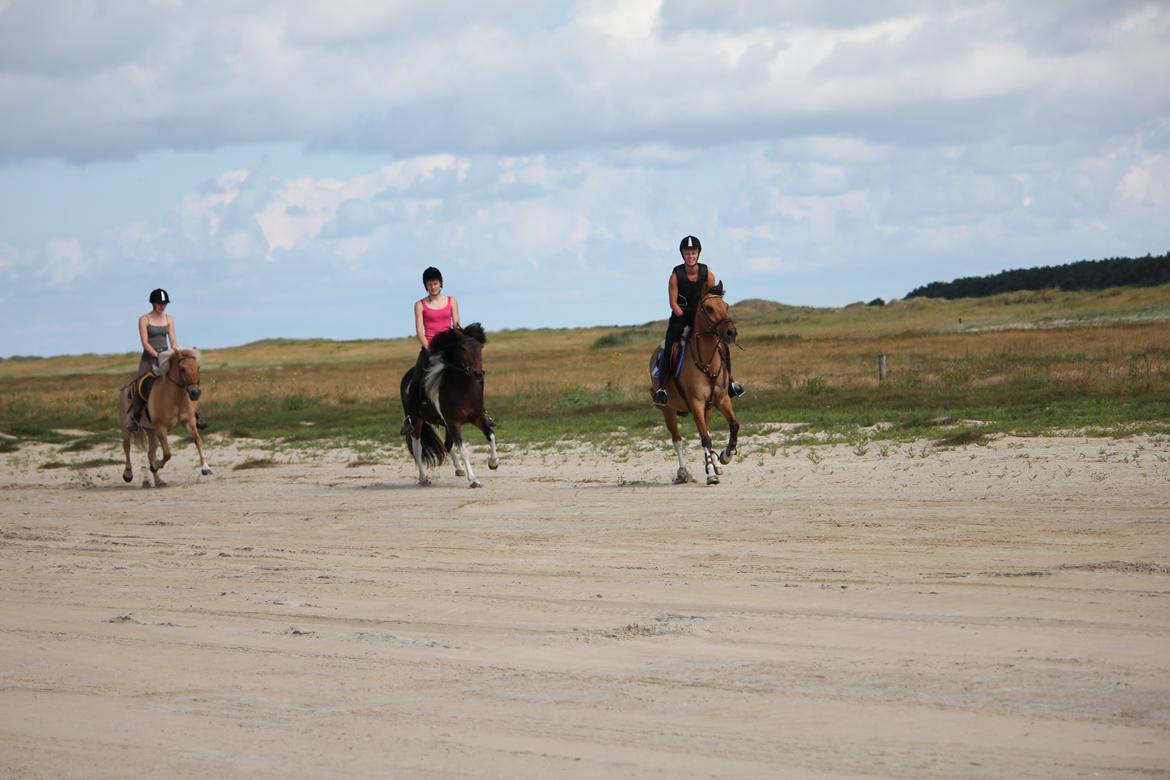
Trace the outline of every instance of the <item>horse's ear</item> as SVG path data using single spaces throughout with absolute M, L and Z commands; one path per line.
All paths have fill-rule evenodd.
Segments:
M 201 354 L 200 350 L 196 347 L 192 347 L 190 350 L 197 363 L 201 363 Z
M 482 326 L 479 322 L 475 322 L 463 327 L 463 332 L 468 336 L 482 344 L 486 344 L 486 335 Z
M 724 285 L 722 280 L 717 285 L 709 290 L 709 294 L 714 295 L 720 297 L 724 297 Z

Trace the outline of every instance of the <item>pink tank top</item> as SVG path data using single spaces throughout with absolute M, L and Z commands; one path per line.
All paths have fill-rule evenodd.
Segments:
M 448 295 L 446 307 L 438 309 L 431 309 L 423 299 L 422 304 L 423 320 L 425 335 L 429 345 L 437 334 L 452 328 L 451 299 Z

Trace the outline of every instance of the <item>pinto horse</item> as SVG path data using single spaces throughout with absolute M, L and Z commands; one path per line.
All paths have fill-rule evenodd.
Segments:
M 436 335 L 430 345 L 431 356 L 423 382 L 423 402 L 421 412 L 414 418 L 412 431 L 404 437 L 418 468 L 418 483 L 423 486 L 431 484 L 426 468 L 440 466 L 446 454 L 457 446 L 457 454 L 451 454 L 456 476 L 466 476 L 471 488 L 481 487 L 473 472 L 461 429 L 464 423 L 471 423 L 482 431 L 490 447 L 488 466 L 493 470 L 498 468 L 494 422 L 484 409 L 484 378 L 482 350 L 487 338 L 480 323 L 473 323 L 465 327 L 452 329 Z M 408 409 L 408 397 L 414 369 L 407 371 L 400 382 L 400 395 L 404 410 Z M 441 444 L 435 431 L 435 425 L 445 428 L 445 439 Z
M 196 426 L 198 401 L 201 395 L 199 366 L 200 354 L 197 349 L 181 349 L 176 352 L 168 351 L 160 354 L 159 372 L 147 399 L 138 431 L 133 434 L 126 430 L 130 417 L 131 393 L 139 392 L 140 376 L 120 390 L 117 407 L 122 434 L 125 457 L 124 482 L 132 482 L 133 476 L 130 454 L 132 436 L 140 448 L 147 452 L 148 465 L 156 488 L 164 485 L 159 473 L 172 456 L 167 434 L 170 429 L 182 425 L 189 431 L 199 453 L 201 473 L 206 476 L 212 473 L 203 452 L 202 439 Z M 163 456 L 161 461 L 156 459 L 157 447 L 161 441 Z M 143 487 L 151 487 L 150 479 L 143 479 Z
M 695 481 L 686 467 L 677 416 L 688 413 L 693 416 L 704 451 L 704 464 L 707 485 L 718 484 L 722 471 L 718 464 L 729 464 L 736 452 L 739 425 L 735 416 L 729 389 L 730 375 L 727 351 L 737 338 L 736 324 L 728 317 L 728 306 L 723 298 L 723 285 L 721 281 L 716 287 L 703 290 L 689 335 L 675 344 L 673 358 L 670 362 L 672 377 L 665 383 L 668 393 L 668 402 L 661 410 L 678 458 L 678 467 L 674 484 Z M 723 452 L 716 454 L 709 434 L 713 409 L 718 409 L 729 424 L 729 441 Z M 654 384 L 653 372 L 661 352 L 661 346 L 655 350 L 650 363 L 652 391 Z M 676 374 L 674 368 L 680 360 L 682 364 Z

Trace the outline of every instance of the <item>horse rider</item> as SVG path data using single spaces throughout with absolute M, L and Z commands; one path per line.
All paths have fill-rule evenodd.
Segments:
M 170 301 L 169 295 L 165 289 L 157 288 L 149 294 L 149 301 L 152 305 L 152 310 L 138 318 L 138 326 L 140 338 L 143 348 L 139 366 L 133 382 L 132 402 L 127 430 L 133 433 L 139 429 L 140 418 L 146 402 L 139 397 L 137 390 L 138 381 L 147 373 L 153 373 L 159 364 L 159 354 L 168 349 L 175 350 L 179 348 L 175 332 L 174 318 L 165 311 Z M 197 427 L 202 430 L 207 428 L 207 424 L 200 419 L 197 412 Z
M 670 372 L 670 356 L 673 345 L 682 335 L 686 327 L 692 327 L 703 289 L 715 287 L 717 282 L 715 275 L 705 264 L 699 263 L 699 257 L 702 249 L 700 239 L 690 234 L 681 240 L 679 250 L 684 261 L 673 269 L 668 281 L 668 299 L 672 314 L 669 320 L 658 368 L 657 385 L 652 394 L 653 402 L 656 406 L 664 406 L 668 399 L 667 388 Z M 740 384 L 732 379 L 729 384 L 729 394 L 734 398 L 743 395 L 746 391 Z M 728 363 L 729 377 L 731 368 L 729 354 L 725 354 Z
M 400 433 L 406 435 L 412 432 L 414 418 L 419 412 L 423 399 L 423 379 L 430 357 L 430 342 L 440 333 L 460 326 L 458 302 L 454 296 L 442 294 L 443 278 L 440 270 L 432 266 L 425 269 L 422 278 L 427 295 L 414 303 L 416 335 L 421 347 L 415 366 L 408 395 L 408 405 Z

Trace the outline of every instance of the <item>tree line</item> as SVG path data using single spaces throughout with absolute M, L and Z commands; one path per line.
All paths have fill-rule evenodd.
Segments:
M 906 294 L 906 298 L 922 297 L 951 299 L 988 296 L 1000 293 L 1027 290 L 1059 289 L 1068 291 L 1079 290 L 1093 290 L 1124 286 L 1153 286 L 1170 283 L 1170 252 L 1160 256 L 1147 255 L 1142 258 L 1119 257 L 1099 260 L 1085 260 L 1068 264 L 1003 271 L 992 275 L 960 278 L 950 282 L 934 282 L 917 288 Z

